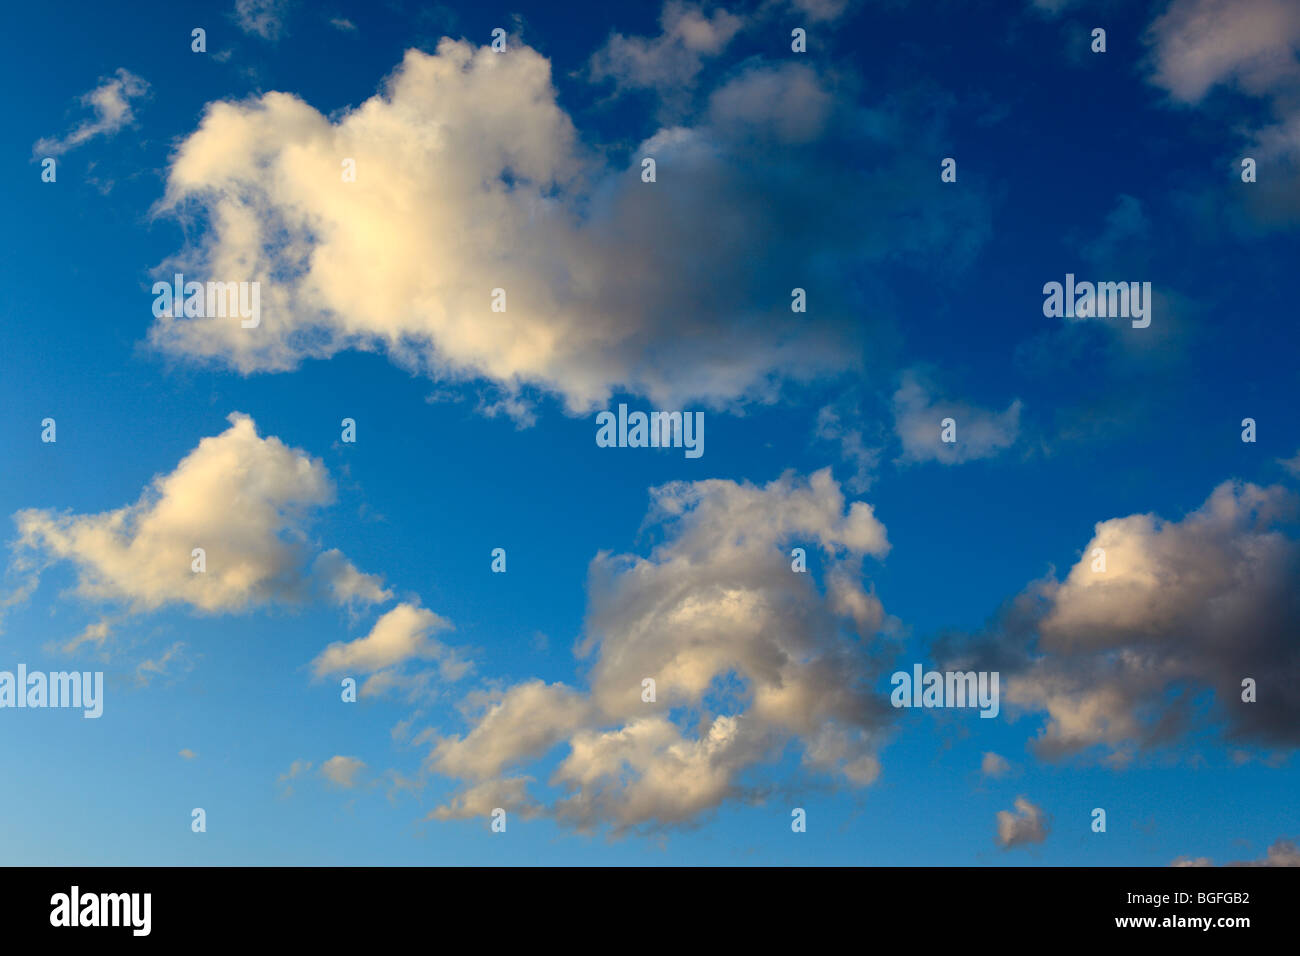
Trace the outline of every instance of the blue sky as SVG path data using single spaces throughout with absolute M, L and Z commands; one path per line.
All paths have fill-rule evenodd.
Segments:
M 0 391 L 0 507 L 7 524 L 0 669 L 104 671 L 104 717 L 68 710 L 0 709 L 7 782 L 0 790 L 0 859 L 17 864 L 635 864 L 1136 865 L 1290 859 L 1300 829 L 1293 752 L 1300 740 L 1297 340 L 1290 314 L 1300 212 L 1300 13 L 1272 0 L 1123 3 L 882 3 L 775 0 L 753 5 L 512 5 L 216 3 L 130 16 L 85 3 L 16 9 L 3 67 L 10 90 Z M 1000 671 L 1001 714 L 889 708 L 890 673 L 914 665 Z M 705 412 L 705 452 L 596 446 L 596 413 L 618 407 Z M 155 318 L 152 284 L 179 271 L 199 281 L 260 282 L 260 326 L 215 317 Z M 1151 324 L 1044 316 L 1043 285 L 1078 279 L 1152 283 Z M 791 548 L 807 549 L 808 574 L 790 571 Z M 358 702 L 339 699 L 345 676 L 363 685 Z M 1237 700 L 1243 677 L 1259 682 L 1255 703 Z M 640 677 L 656 678 L 659 700 L 641 701 Z M 194 574 L 189 548 L 206 547 L 208 570 Z

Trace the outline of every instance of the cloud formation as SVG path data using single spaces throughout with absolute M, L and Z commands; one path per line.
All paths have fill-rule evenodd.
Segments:
M 899 463 L 934 461 L 947 464 L 955 464 L 994 456 L 1013 445 L 1018 435 L 1021 403 L 1016 399 L 1002 412 L 989 411 L 962 401 L 946 400 L 936 396 L 932 382 L 920 371 L 912 369 L 903 373 L 901 382 L 893 397 L 894 430 L 902 446 Z M 944 442 L 942 421 L 950 417 L 955 423 L 954 442 Z
M 1281 82 L 1300 78 L 1300 7 L 1288 0 L 1176 0 L 1151 24 L 1146 38 L 1154 58 L 1153 82 L 1167 90 L 1176 101 L 1189 104 L 1200 101 L 1213 86 L 1230 83 L 1251 94 L 1265 94 Z
M 1018 846 L 1041 843 L 1046 839 L 1049 827 L 1041 808 L 1021 795 L 1014 800 L 1014 811 L 998 811 L 996 818 L 996 828 L 995 841 L 1002 849 L 1008 850 Z
M 905 129 L 888 110 L 863 110 L 850 101 L 851 83 L 830 84 L 810 66 L 750 63 L 725 80 L 694 124 L 660 128 L 618 162 L 586 150 L 556 98 L 547 59 L 520 43 L 504 54 L 444 38 L 434 55 L 409 50 L 379 94 L 333 119 L 285 92 L 208 105 L 199 128 L 179 144 L 158 211 L 202 223 L 194 242 L 159 271 L 261 283 L 262 323 L 254 330 L 220 319 L 160 318 L 151 329 L 151 341 L 168 352 L 229 365 L 243 372 L 281 370 L 346 349 L 380 350 L 399 365 L 444 380 L 484 380 L 504 395 L 497 407 L 527 418 L 527 389 L 557 395 L 573 413 L 590 411 L 619 389 L 647 396 L 662 407 L 775 399 L 781 383 L 853 368 L 861 359 L 864 267 L 929 251 L 958 260 L 987 234 L 987 204 L 971 189 L 932 214 L 919 210 L 913 196 L 933 187 L 910 159 L 914 140 L 934 133 Z M 805 288 L 810 303 L 807 313 L 791 313 L 792 288 Z M 657 181 L 643 183 L 641 159 L 657 161 Z M 356 182 L 343 181 L 343 160 L 355 160 Z M 493 311 L 494 289 L 504 290 L 504 311 Z
M 341 604 L 375 602 L 389 596 L 378 577 L 362 574 L 335 549 L 318 555 L 306 536 L 312 513 L 332 503 L 336 492 L 323 463 L 273 437 L 261 438 L 251 417 L 233 412 L 228 430 L 204 439 L 170 473 L 156 477 L 135 503 L 97 515 L 28 508 L 16 514 L 15 568 L 33 574 L 52 562 L 69 561 L 77 571 L 76 594 L 86 602 L 118 604 L 134 614 L 179 604 L 204 612 L 238 612 L 274 603 L 299 603 L 323 596 Z M 108 624 L 90 628 L 72 644 L 90 641 L 101 645 L 108 634 Z
M 884 557 L 889 547 L 885 529 L 865 502 L 848 503 L 826 468 L 803 480 L 788 474 L 762 487 L 722 480 L 674 483 L 654 489 L 648 523 L 664 537 L 648 556 L 601 553 L 590 564 L 587 621 L 576 653 L 590 661 L 586 690 L 534 680 L 471 696 L 465 705 L 476 717 L 468 734 L 438 737 L 429 758 L 430 770 L 465 782 L 460 792 L 432 815 L 438 818 L 473 816 L 497 806 L 547 814 L 585 830 L 608 824 L 616 832 L 688 823 L 727 800 L 757 798 L 763 788 L 745 776 L 796 740 L 807 771 L 837 777 L 861 788 L 875 780 L 889 708 L 872 684 L 880 670 L 881 634 L 891 626 L 879 601 L 860 581 L 863 557 Z M 562 744 L 568 749 L 549 779 L 553 799 L 530 794 L 523 765 Z M 790 550 L 797 545 L 821 556 L 823 585 L 793 569 Z
M 1057 758 L 1094 748 L 1119 763 L 1188 729 L 1207 707 L 1229 738 L 1287 750 L 1300 744 L 1300 603 L 1294 584 L 1300 577 L 1300 543 L 1294 535 L 1298 498 L 1286 488 L 1224 481 L 1197 510 L 1174 522 L 1144 513 L 1100 522 L 1064 581 L 1051 576 L 1032 584 L 1006 607 L 987 632 L 962 649 L 943 642 L 953 661 L 976 661 L 1003 672 L 1003 699 L 1014 707 L 1048 715 L 1034 748 L 1044 757 Z M 1245 680 L 1254 681 L 1254 701 L 1246 700 Z
M 352 788 L 358 783 L 357 779 L 366 766 L 364 762 L 357 758 L 349 756 L 336 755 L 323 762 L 318 771 L 329 783 L 342 788 Z
M 434 638 L 432 634 L 452 628 L 452 623 L 423 607 L 405 602 L 384 613 L 366 636 L 349 642 L 333 642 L 312 661 L 314 676 L 369 674 L 359 693 L 363 696 L 371 696 L 396 687 L 413 687 L 412 681 L 420 681 L 420 674 L 403 674 L 400 669 L 407 663 L 431 661 L 438 662 L 443 679 L 456 680 L 467 672 L 469 664 L 456 656 L 455 651 Z
M 1243 203 L 1257 223 L 1267 227 L 1290 227 L 1300 216 L 1300 6 L 1288 0 L 1176 0 L 1151 24 L 1145 39 L 1151 49 L 1151 82 L 1167 91 L 1175 103 L 1190 105 L 1203 103 L 1214 89 L 1230 90 L 1266 101 L 1276 121 L 1245 130 L 1244 154 L 1258 161 L 1259 177 L 1249 190 L 1234 197 L 1234 202 Z M 1241 129 L 1233 110 L 1233 125 Z
M 997 778 L 1004 776 L 1011 770 L 1010 765 L 1006 759 L 994 752 L 984 752 L 981 761 L 981 774 L 986 777 Z
M 284 33 L 284 19 L 289 7 L 289 0 L 236 0 L 234 12 L 235 22 L 243 32 L 270 41 L 277 41 Z
M 57 156 L 97 136 L 111 136 L 133 121 L 134 117 L 131 101 L 142 97 L 148 92 L 149 83 L 124 68 L 119 68 L 112 77 L 101 80 L 101 85 L 80 97 L 82 104 L 93 109 L 94 118 L 84 121 L 63 137 L 42 138 L 33 146 L 34 157 Z
M 665 92 L 677 87 L 689 85 L 701 69 L 705 58 L 718 56 L 744 25 L 743 19 L 719 8 L 707 16 L 701 8 L 673 0 L 669 0 L 660 12 L 661 34 L 655 38 L 629 37 L 614 32 L 602 48 L 592 56 L 589 68 L 591 77 L 596 82 L 611 80 L 619 90 L 643 88 L 653 88 Z

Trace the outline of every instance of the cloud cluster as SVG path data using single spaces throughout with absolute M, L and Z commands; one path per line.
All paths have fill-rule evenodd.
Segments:
M 527 417 L 521 394 L 530 388 L 561 397 L 570 411 L 589 411 L 619 389 L 646 395 L 662 407 L 775 398 L 782 382 L 852 368 L 860 361 L 865 324 L 864 269 L 894 257 L 933 253 L 959 258 L 987 233 L 987 204 L 971 189 L 933 213 L 919 212 L 914 195 L 934 187 L 909 158 L 923 132 L 906 129 L 889 111 L 855 106 L 852 83 L 834 82 L 806 65 L 748 62 L 713 91 L 693 124 L 664 127 L 613 163 L 586 149 L 556 99 L 547 59 L 518 42 L 505 55 L 444 38 L 433 55 L 411 49 L 377 95 L 332 119 L 288 93 L 213 104 L 174 155 L 159 212 L 202 223 L 194 243 L 163 266 L 202 278 L 261 281 L 262 323 L 256 330 L 218 319 L 159 318 L 151 340 L 164 350 L 249 371 L 290 369 L 303 359 L 353 348 L 380 351 L 402 366 L 445 380 L 483 380 L 504 394 L 505 407 Z M 672 23 L 683 43 L 709 47 L 722 29 L 718 14 L 705 26 L 685 15 Z M 807 290 L 808 312 L 791 313 L 792 288 Z M 656 182 L 642 182 L 642 158 L 657 161 Z M 343 181 L 343 160 L 355 160 L 356 182 Z M 494 289 L 505 290 L 504 311 L 493 311 Z
M 1175 522 L 1144 513 L 1099 522 L 1080 559 L 1062 581 L 1053 576 L 1034 583 L 1008 605 L 990 630 L 964 648 L 945 647 L 955 660 L 976 660 L 1003 672 L 1004 700 L 1013 706 L 1048 715 L 1035 747 L 1042 756 L 1055 758 L 1097 747 L 1115 762 L 1131 758 L 1138 748 L 1156 745 L 1186 730 L 1206 707 L 1223 724 L 1228 738 L 1286 749 L 1300 745 L 1300 601 L 1294 585 L 1300 578 L 1300 544 L 1295 535 L 1297 496 L 1283 487 L 1223 482 L 1199 508 Z M 1244 680 L 1255 681 L 1254 701 L 1245 700 Z
M 862 585 L 861 559 L 888 553 L 887 531 L 864 502 L 848 503 L 827 468 L 803 480 L 788 474 L 762 487 L 722 480 L 673 483 L 653 490 L 649 523 L 663 538 L 648 556 L 601 553 L 590 564 L 588 618 L 576 652 L 590 661 L 586 690 L 534 680 L 474 695 L 466 703 L 475 723 L 465 735 L 437 737 L 429 759 L 430 770 L 462 781 L 462 790 L 432 815 L 443 819 L 487 813 L 495 806 L 551 815 L 585 830 L 605 824 L 620 830 L 686 823 L 729 799 L 746 799 L 762 792 L 745 775 L 796 740 L 808 771 L 835 775 L 858 787 L 870 784 L 879 773 L 878 750 L 889 714 L 882 696 L 873 687 L 883 646 L 878 636 L 891 626 L 877 597 Z M 563 743 L 568 749 L 548 780 L 557 792 L 552 800 L 530 793 L 525 765 Z M 820 556 L 823 585 L 792 568 L 792 547 Z

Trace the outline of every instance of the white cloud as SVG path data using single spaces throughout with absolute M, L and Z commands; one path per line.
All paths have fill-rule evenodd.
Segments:
M 629 37 L 615 32 L 591 59 L 590 72 L 594 81 L 612 80 L 618 88 L 655 88 L 663 92 L 679 86 L 688 86 L 701 69 L 705 58 L 719 55 L 745 24 L 742 19 L 721 8 L 706 16 L 699 7 L 679 2 L 668 2 L 661 12 L 661 34 L 655 38 Z
M 1048 826 L 1041 808 L 1020 795 L 1014 802 L 1015 811 L 998 811 L 996 818 L 996 842 L 1004 850 L 1034 843 L 1042 843 L 1047 836 Z
M 293 762 L 288 770 L 278 778 L 278 782 L 283 783 L 301 776 L 310 771 L 314 764 L 310 761 L 299 759 Z
M 146 684 L 155 678 L 173 673 L 178 669 L 187 670 L 192 667 L 185 653 L 186 644 L 177 640 L 157 657 L 144 660 L 137 666 L 135 675 L 137 683 Z
M 1007 760 L 994 752 L 984 752 L 981 763 L 981 775 L 992 778 L 998 778 L 1007 774 L 1011 768 Z
M 149 83 L 125 69 L 119 68 L 113 77 L 101 80 L 101 85 L 81 97 L 81 102 L 94 110 L 94 119 L 84 121 L 64 137 L 40 139 L 33 147 L 33 156 L 57 156 L 97 136 L 111 136 L 135 119 L 130 102 L 148 93 Z
M 936 396 L 931 382 L 919 371 L 912 369 L 903 373 L 900 385 L 893 397 L 895 431 L 903 446 L 899 463 L 932 461 L 955 464 L 994 456 L 1013 445 L 1019 433 L 1020 401 L 1015 399 L 1003 413 L 989 411 L 962 401 L 945 400 Z M 942 442 L 942 420 L 951 417 L 955 422 L 955 442 Z
M 288 770 L 277 777 L 277 784 L 284 788 L 282 792 L 285 797 L 292 795 L 294 791 L 292 781 L 307 774 L 313 766 L 313 762 L 303 759 L 298 759 L 293 761 Z
M 1210 697 L 1229 738 L 1285 748 L 1300 746 L 1300 604 L 1293 585 L 1300 577 L 1300 541 L 1283 530 L 1296 521 L 1298 499 L 1285 488 L 1226 482 L 1217 487 L 1202 506 L 1177 522 L 1142 513 L 1100 522 L 1063 582 L 1051 577 L 1033 584 L 1012 603 L 990 631 L 951 666 L 978 660 L 1003 672 L 1003 701 L 1029 711 L 1046 711 L 1047 720 L 1035 745 L 1039 753 L 1052 759 L 1096 747 L 1115 764 L 1131 759 L 1137 749 L 1165 742 L 1192 725 L 1196 702 Z M 1242 704 L 1242 681 L 1249 677 L 1257 683 L 1257 700 Z
M 318 677 L 334 674 L 372 674 L 362 689 L 363 696 L 375 695 L 396 687 L 415 688 L 411 681 L 421 679 L 421 675 L 403 675 L 394 670 L 404 664 L 416 661 L 439 661 L 445 679 L 459 679 L 469 666 L 459 659 L 453 650 L 431 636 L 435 633 L 453 628 L 450 622 L 429 610 L 409 603 L 401 603 L 380 617 L 368 635 L 349 642 L 333 642 L 312 661 L 312 672 Z
M 393 592 L 383 587 L 381 576 L 362 573 L 351 564 L 337 548 L 321 553 L 314 563 L 313 573 L 329 587 L 337 604 L 377 604 L 389 600 Z
M 1300 5 L 1288 0 L 1176 0 L 1151 26 L 1145 39 L 1152 48 L 1152 82 L 1168 91 L 1175 102 L 1190 104 L 1201 102 L 1216 88 L 1231 89 L 1265 100 L 1276 118 L 1271 122 L 1235 126 L 1245 140 L 1233 149 L 1233 156 L 1253 158 L 1259 165 L 1258 183 L 1249 190 L 1235 192 L 1228 202 L 1241 206 L 1247 221 L 1265 232 L 1293 226 L 1300 212 Z
M 382 352 L 403 367 L 451 382 L 484 381 L 500 394 L 482 406 L 527 421 L 534 391 L 558 395 L 575 415 L 601 406 L 615 389 L 635 392 L 666 408 L 775 400 L 782 384 L 856 367 L 865 331 L 854 289 L 868 263 L 958 245 L 964 251 L 986 234 L 984 205 L 972 194 L 940 215 L 917 214 L 910 169 L 911 132 L 881 110 L 870 115 L 838 97 L 806 66 L 757 69 L 736 79 L 699 125 L 662 128 L 614 164 L 583 148 L 568 116 L 558 106 L 547 59 L 520 44 L 506 56 L 445 39 L 434 56 L 411 49 L 378 95 L 332 120 L 292 95 L 274 92 L 242 103 L 214 102 L 174 156 L 159 213 L 202 219 L 209 227 L 159 272 L 261 282 L 261 326 L 244 330 L 238 321 L 161 317 L 150 330 L 153 343 L 173 354 L 230 365 L 243 372 L 281 370 L 352 348 Z M 790 289 L 802 282 L 813 304 L 807 314 L 791 314 Z M 657 183 L 640 181 L 643 156 L 657 159 Z M 864 163 L 887 188 L 862 190 Z M 356 182 L 342 182 L 342 159 L 356 159 Z M 492 312 L 492 289 L 506 291 L 506 312 Z M 816 144 L 794 141 L 820 130 Z
M 345 788 L 350 788 L 356 785 L 358 776 L 367 765 L 356 757 L 336 755 L 323 762 L 319 769 L 319 773 L 334 785 Z
M 794 143 L 808 142 L 820 136 L 831 114 L 833 101 L 814 70 L 802 63 L 788 63 L 775 66 L 760 66 L 749 69 L 714 92 L 709 100 L 709 117 L 717 127 L 741 138 L 755 131 L 772 135 L 781 142 Z
M 430 769 L 465 781 L 477 798 L 449 802 L 441 816 L 471 815 L 497 789 L 471 789 L 522 778 L 513 770 L 565 742 L 568 752 L 548 781 L 560 794 L 545 806 L 517 783 L 515 795 L 527 805 L 584 829 L 610 824 L 616 831 L 684 823 L 730 799 L 745 799 L 752 791 L 740 777 L 794 739 L 801 745 L 805 767 L 865 787 L 880 773 L 877 753 L 889 715 L 883 696 L 870 687 L 879 667 L 875 642 L 891 626 L 877 598 L 861 584 L 861 560 L 865 555 L 884 556 L 889 547 L 884 527 L 864 502 L 847 503 L 827 468 L 802 481 L 790 474 L 761 487 L 721 480 L 673 483 L 653 490 L 648 523 L 661 531 L 663 540 L 647 557 L 601 553 L 590 564 L 587 620 L 577 653 L 590 661 L 587 692 L 534 680 L 470 699 L 470 709 L 482 712 L 466 735 L 436 738 Z M 822 553 L 823 589 L 808 574 L 793 572 L 789 552 L 794 545 Z M 643 679 L 655 680 L 656 701 L 643 701 Z M 681 724 L 672 716 L 679 707 L 689 719 Z
M 1300 6 L 1290 0 L 1176 0 L 1151 25 L 1146 36 L 1156 62 L 1152 81 L 1168 91 L 1174 99 L 1186 103 L 1197 103 L 1215 85 L 1232 83 L 1251 94 L 1264 94 L 1283 81 L 1294 81 L 1300 74 L 1297 53 L 1300 49 Z
M 323 464 L 273 437 L 261 438 L 251 417 L 236 412 L 228 417 L 231 426 L 219 435 L 204 438 L 169 474 L 157 476 L 135 504 L 97 514 L 76 514 L 43 509 L 23 510 L 14 516 L 18 531 L 15 567 L 28 571 L 56 561 L 70 561 L 77 569 L 77 594 L 86 601 L 121 603 L 133 612 L 152 611 L 168 605 L 184 605 L 206 612 L 237 612 L 274 602 L 297 603 L 330 591 L 339 603 L 363 603 L 387 597 L 377 578 L 359 573 L 336 550 L 317 556 L 305 535 L 312 512 L 333 502 L 335 489 Z M 101 644 L 108 632 L 106 621 L 88 628 L 71 646 L 90 641 Z M 193 550 L 203 548 L 206 571 L 195 572 Z
M 537 803 L 527 794 L 527 785 L 532 779 L 527 777 L 512 777 L 490 780 L 467 787 L 452 797 L 447 804 L 437 807 L 429 813 L 426 819 L 448 820 L 487 817 L 496 809 L 500 808 L 527 818 L 538 815 Z
M 89 625 L 70 641 L 63 645 L 62 650 L 66 653 L 73 653 L 84 644 L 92 644 L 98 649 L 102 649 L 112 631 L 112 627 L 108 619 L 102 619 Z
M 448 737 L 440 740 L 430 757 L 430 765 L 441 774 L 458 778 L 481 779 L 499 776 L 505 767 L 523 758 L 543 753 L 589 721 L 593 710 L 591 702 L 582 694 L 561 684 L 548 685 L 538 679 L 513 686 L 506 691 L 480 695 L 471 699 L 483 709 L 472 730 L 464 737 Z

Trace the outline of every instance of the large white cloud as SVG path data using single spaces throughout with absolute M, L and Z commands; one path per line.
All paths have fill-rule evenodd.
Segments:
M 98 514 L 78 514 L 31 508 L 17 513 L 16 566 L 31 570 L 56 561 L 69 561 L 77 571 L 77 594 L 89 602 L 121 605 L 131 612 L 152 611 L 167 605 L 185 605 L 206 612 L 236 612 L 274 602 L 296 603 L 324 596 L 339 603 L 369 604 L 390 597 L 377 576 L 360 573 L 337 549 L 318 554 L 306 534 L 313 513 L 334 501 L 335 489 L 323 463 L 273 437 L 260 437 L 252 418 L 236 412 L 229 416 L 230 427 L 219 435 L 204 438 L 170 473 L 156 477 L 136 503 Z M 206 570 L 195 572 L 193 550 L 203 548 Z M 105 626 L 78 639 L 102 642 L 108 633 Z
M 513 793 L 524 805 L 585 829 L 609 823 L 617 830 L 684 823 L 730 799 L 743 799 L 755 791 L 746 775 L 792 740 L 799 742 L 806 768 L 865 787 L 880 773 L 877 752 L 888 715 L 883 695 L 873 688 L 882 648 L 877 635 L 891 626 L 877 597 L 862 584 L 862 558 L 888 552 L 887 531 L 864 502 L 848 503 L 827 468 L 803 480 L 789 474 L 762 487 L 722 480 L 674 483 L 655 489 L 648 521 L 664 538 L 647 556 L 600 553 L 590 567 L 588 615 L 577 654 L 590 660 L 586 690 L 534 680 L 472 698 L 468 710 L 478 714 L 468 734 L 438 738 L 428 764 L 435 772 L 465 781 L 465 788 L 434 815 L 445 818 L 481 813 L 489 794 Z M 520 768 L 564 742 L 568 750 L 548 781 L 558 792 L 552 799 L 530 794 Z M 820 555 L 822 582 L 792 569 L 791 548 L 805 547 L 812 562 Z M 655 681 L 655 701 L 644 700 L 645 679 Z
M 503 54 L 444 38 L 435 55 L 409 50 L 380 93 L 333 119 L 285 92 L 209 105 L 200 125 L 176 150 L 159 210 L 194 223 L 194 243 L 158 271 L 200 280 L 260 281 L 262 322 L 254 330 L 224 319 L 162 317 L 151 328 L 156 345 L 192 358 L 218 360 L 245 372 L 291 368 L 304 358 L 355 348 L 382 351 L 401 365 L 443 378 L 486 380 L 512 399 L 529 387 L 560 395 L 571 410 L 589 410 L 620 388 L 648 396 L 662 408 L 775 396 L 779 382 L 852 367 L 862 355 L 865 263 L 957 247 L 956 258 L 986 233 L 986 209 L 975 190 L 918 217 L 915 193 L 932 188 L 911 163 L 914 135 L 885 110 L 864 111 L 846 98 L 852 83 L 827 84 L 810 66 L 749 64 L 730 77 L 704 107 L 698 123 L 660 129 L 614 164 L 583 148 L 568 116 L 557 104 L 548 60 L 519 42 Z M 791 313 L 791 289 L 807 289 L 808 312 Z M 641 158 L 657 161 L 657 182 L 641 182 Z M 356 160 L 356 182 L 343 182 L 343 160 Z M 492 311 L 492 292 L 506 291 L 506 312 Z
M 1036 745 L 1041 755 L 1057 757 L 1097 747 L 1113 761 L 1129 760 L 1139 748 L 1165 742 L 1188 728 L 1207 699 L 1229 738 L 1286 750 L 1300 744 L 1300 600 L 1295 585 L 1300 578 L 1300 543 L 1294 535 L 1298 499 L 1284 487 L 1225 482 L 1197 509 L 1176 522 L 1145 513 L 1102 521 L 1063 581 L 1052 577 L 1033 584 L 1011 604 L 987 635 L 953 656 L 1004 671 L 1004 700 L 1016 707 L 1048 715 Z M 1256 682 L 1255 701 L 1242 700 L 1244 679 Z

